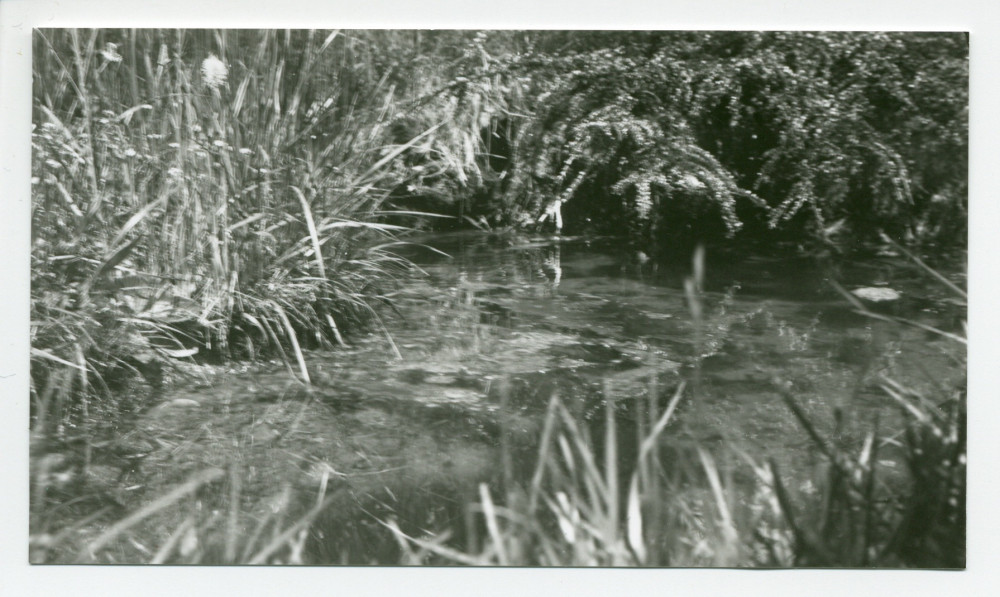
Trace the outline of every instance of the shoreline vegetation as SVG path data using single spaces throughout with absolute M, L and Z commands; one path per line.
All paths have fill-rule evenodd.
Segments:
M 939 271 L 952 255 L 964 255 L 967 220 L 968 36 L 952 33 L 111 30 L 39 29 L 34 35 L 31 279 L 31 556 L 34 563 L 317 564 L 400 564 L 963 568 L 965 564 L 965 330 L 931 328 L 887 308 L 899 295 L 886 287 L 851 293 L 832 280 L 831 293 L 866 318 L 921 330 L 946 342 L 961 383 L 936 382 L 933 394 L 905 379 L 880 378 L 878 388 L 899 406 L 901 426 L 844 430 L 835 408 L 832 423 L 817 420 L 783 379 L 770 380 L 821 463 L 807 473 L 705 439 L 698 426 L 702 392 L 705 244 L 718 251 L 794 254 L 835 272 L 837 262 L 889 253 L 907 261 L 964 316 L 965 290 Z M 398 252 L 415 231 L 434 233 L 466 229 L 499 234 L 602 235 L 618 239 L 639 266 L 682 260 L 692 265 L 685 289 L 695 349 L 680 373 L 652 370 L 641 397 L 616 398 L 610 388 L 592 405 L 555 392 L 542 398 L 532 433 L 512 424 L 514 394 L 502 383 L 494 389 L 499 411 L 450 424 L 462 437 L 448 439 L 465 459 L 444 458 L 424 441 L 439 429 L 415 410 L 377 421 L 346 403 L 324 404 L 320 389 L 339 383 L 321 367 L 374 338 L 390 356 L 402 359 L 395 332 L 400 295 L 423 272 Z M 244 429 L 213 430 L 214 451 L 191 452 L 199 416 L 183 398 L 161 401 L 178 382 L 201 384 L 265 367 L 275 362 L 290 384 L 263 419 Z M 417 427 L 391 449 L 426 451 L 430 465 L 419 496 L 404 473 L 345 483 L 345 459 L 324 467 L 308 450 L 259 472 L 269 446 L 325 423 L 330 451 L 350 452 L 336 441 L 385 442 L 411 417 Z

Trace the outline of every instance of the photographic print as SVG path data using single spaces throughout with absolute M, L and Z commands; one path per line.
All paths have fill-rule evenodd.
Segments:
M 29 556 L 32 564 L 82 564 L 965 569 L 966 563 L 966 376 L 969 34 L 959 32 L 327 29 L 48 29 L 32 31 Z

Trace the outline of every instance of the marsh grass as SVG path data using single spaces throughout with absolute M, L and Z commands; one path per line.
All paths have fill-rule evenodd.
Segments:
M 235 357 L 279 357 L 302 382 L 310 382 L 305 348 L 342 346 L 351 332 L 373 327 L 384 332 L 380 311 L 398 276 L 406 274 L 409 264 L 385 248 L 403 228 L 385 223 L 382 206 L 390 190 L 401 183 L 400 156 L 428 138 L 434 126 L 397 141 L 390 133 L 398 95 L 370 53 L 373 33 L 294 31 L 36 30 L 34 44 L 31 371 L 33 438 L 62 440 L 94 431 L 85 426 L 110 424 L 132 407 L 120 401 L 122 382 L 144 379 L 147 394 L 181 363 Z
M 62 561 L 78 564 L 114 563 L 259 565 L 264 564 L 308 564 L 305 554 L 310 525 L 340 497 L 337 490 L 325 494 L 330 478 L 329 473 L 320 480 L 316 503 L 303 505 L 295 501 L 300 499 L 288 483 L 264 500 L 265 508 L 260 512 L 244 505 L 238 468 L 235 464 L 228 469 L 210 468 L 199 471 L 132 513 L 109 524 L 103 532 L 80 543 L 73 535 L 108 515 L 108 508 L 101 509 L 54 535 L 38 534 L 31 536 L 31 563 Z M 209 502 L 225 506 L 223 511 L 202 507 Z
M 93 446 L 151 404 L 165 379 L 202 376 L 207 365 L 233 358 L 278 358 L 303 384 L 311 381 L 306 349 L 344 346 L 352 335 L 373 330 L 385 336 L 387 349 L 399 353 L 381 318 L 397 279 L 410 273 L 410 264 L 389 250 L 403 228 L 385 222 L 384 201 L 408 174 L 399 168 L 400 157 L 431 137 L 441 127 L 432 125 L 399 140 L 393 131 L 401 95 L 374 50 L 381 32 L 96 30 L 36 30 L 34 40 L 31 362 L 32 475 L 37 489 L 32 521 L 45 519 L 46 457 L 81 451 L 84 475 L 90 469 Z
M 390 521 L 384 522 L 403 546 L 403 563 L 422 564 L 439 561 L 471 565 L 566 566 L 751 566 L 754 549 L 764 550 L 754 537 L 764 534 L 772 539 L 771 552 L 758 556 L 763 559 L 789 553 L 791 539 L 781 521 L 780 505 L 766 489 L 769 477 L 765 468 L 756 470 L 760 477 L 739 481 L 732 475 L 737 452 L 723 452 L 714 457 L 709 449 L 684 441 L 670 441 L 669 435 L 683 435 L 675 418 L 687 388 L 682 382 L 675 390 L 661 412 L 643 407 L 624 417 L 613 399 L 606 402 L 603 424 L 603 442 L 592 439 L 593 422 L 582 421 L 557 394 L 549 403 L 532 474 L 519 481 L 501 484 L 499 488 L 480 484 L 478 502 L 470 505 L 486 529 L 479 549 L 461 551 L 447 542 L 451 534 L 414 536 L 406 534 Z M 622 444 L 635 439 L 637 447 Z
M 32 413 L 36 438 L 66 437 L 67 429 L 130 407 L 114 404 L 121 379 L 144 379 L 155 387 L 164 374 L 182 375 L 181 362 L 277 356 L 304 384 L 311 381 L 304 350 L 346 345 L 352 333 L 376 331 L 395 355 L 400 354 L 382 320 L 397 279 L 412 268 L 391 250 L 406 223 L 439 216 L 421 211 L 429 205 L 463 203 L 497 175 L 484 165 L 494 157 L 486 130 L 496 130 L 516 105 L 518 83 L 490 72 L 485 33 L 403 31 L 37 30 L 34 39 L 32 258 Z M 447 57 L 446 67 L 427 59 L 428 55 Z

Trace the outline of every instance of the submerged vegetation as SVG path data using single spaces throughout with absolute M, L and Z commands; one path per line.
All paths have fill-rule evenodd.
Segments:
M 534 565 L 890 566 L 964 567 L 965 389 L 941 382 L 933 395 L 904 379 L 879 378 L 880 391 L 900 405 L 902 425 L 845 430 L 838 410 L 832 428 L 820 423 L 784 379 L 769 380 L 823 462 L 809 473 L 705 438 L 719 432 L 702 426 L 701 368 L 713 342 L 701 299 L 705 266 L 699 249 L 687 291 L 694 350 L 680 375 L 651 368 L 642 395 L 615 399 L 608 389 L 593 403 L 557 392 L 533 394 L 541 426 L 512 431 L 509 387 L 485 385 L 501 405 L 496 416 L 464 415 L 470 435 L 497 442 L 503 470 L 485 478 L 443 459 L 455 477 L 422 481 L 450 497 L 400 512 L 408 482 L 373 481 L 362 491 L 344 491 L 344 475 L 310 448 L 269 472 L 285 484 L 275 488 L 243 467 L 252 452 L 309 428 L 332 445 L 341 440 L 308 427 L 316 421 L 392 434 L 390 425 L 347 413 L 341 422 L 319 408 L 314 388 L 338 385 L 321 363 L 374 336 L 387 353 L 403 358 L 396 333 L 409 285 L 422 272 L 398 252 L 413 229 L 551 232 L 622 237 L 639 269 L 691 251 L 698 244 L 770 252 L 792 249 L 831 260 L 859 250 L 905 254 L 952 295 L 941 300 L 964 309 L 965 293 L 910 252 L 961 253 L 967 221 L 967 35 L 946 33 L 586 32 L 130 30 L 37 30 L 34 39 L 31 337 L 32 547 L 34 561 L 220 563 L 444 563 Z M 126 441 L 175 381 L 210 380 L 215 370 L 274 358 L 300 386 L 238 437 L 165 414 L 145 447 L 125 449 L 112 471 L 96 460 Z M 479 351 L 508 311 L 470 295 L 451 297 L 431 326 L 472 332 L 469 351 Z M 841 288 L 844 302 L 869 317 L 923 330 L 954 343 L 953 366 L 965 373 L 964 335 L 878 310 Z M 136 478 L 157 491 L 138 504 L 121 494 L 105 506 L 90 488 Z M 195 440 L 170 435 L 183 427 L 211 438 L 218 448 L 184 461 Z M 481 382 L 447 370 L 450 396 L 462 399 Z M 560 280 L 558 254 L 530 267 Z M 883 451 L 907 470 L 885 474 Z M 138 460 L 164 469 L 142 478 Z M 167 413 L 190 406 L 181 398 L 167 402 Z
M 602 416 L 590 421 L 573 414 L 557 393 L 550 399 L 530 477 L 517 484 L 505 473 L 500 504 L 483 483 L 478 506 L 488 532 L 481 546 L 462 553 L 442 544 L 442 537 L 411 537 L 392 524 L 387 525 L 402 543 L 405 564 L 448 562 L 481 565 L 621 566 L 908 567 L 959 568 L 965 567 L 966 395 L 964 380 L 952 386 L 938 385 L 930 393 L 882 374 L 878 389 L 892 398 L 902 413 L 902 426 L 887 433 L 877 420 L 848 429 L 839 406 L 830 410 L 836 422 L 829 433 L 802 404 L 791 383 L 783 379 L 770 380 L 820 459 L 812 472 L 782 470 L 775 459 L 763 460 L 732 441 L 716 447 L 694 428 L 705 420 L 699 408 L 698 388 L 679 384 L 665 403 L 653 373 L 646 395 L 627 396 L 622 407 L 605 381 Z M 963 367 L 965 338 L 934 330 L 951 343 L 950 356 Z M 697 295 L 689 295 L 692 319 L 697 323 L 705 306 Z M 697 253 L 691 287 L 700 287 L 703 254 Z M 859 315 L 884 318 L 854 300 Z M 892 469 L 905 464 L 908 477 L 902 480 Z M 963 291 L 952 287 L 957 302 L 966 300 Z M 909 320 L 897 320 L 898 325 L 915 325 Z M 728 430 L 707 428 L 717 434 Z

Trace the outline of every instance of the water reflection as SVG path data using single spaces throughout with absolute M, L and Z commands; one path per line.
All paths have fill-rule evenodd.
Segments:
M 546 256 L 543 262 L 542 275 L 548 279 L 551 273 L 551 287 L 554 292 L 558 287 L 562 277 L 562 270 L 560 261 L 561 251 L 561 244 L 556 244 L 545 251 Z

